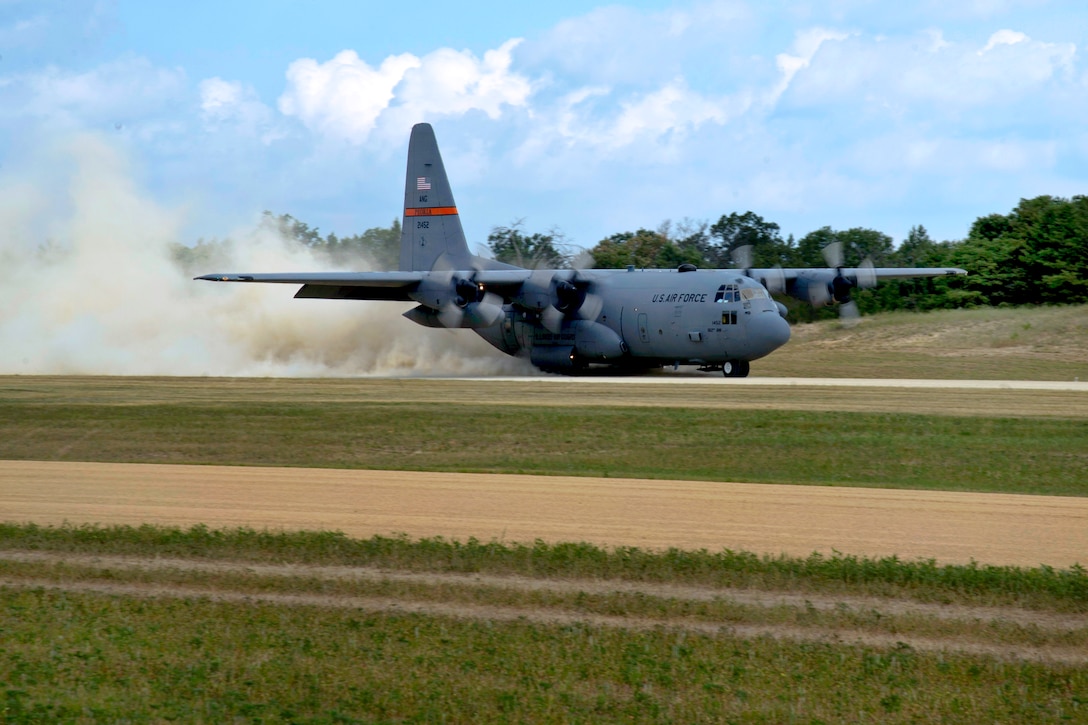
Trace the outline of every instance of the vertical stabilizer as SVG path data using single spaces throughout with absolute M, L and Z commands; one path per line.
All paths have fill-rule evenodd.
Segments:
M 440 257 L 444 258 L 440 265 L 447 268 L 470 269 L 474 259 L 469 251 L 452 192 L 439 151 L 434 132 L 430 124 L 423 123 L 413 126 L 409 143 L 400 257 L 400 270 L 431 271 Z

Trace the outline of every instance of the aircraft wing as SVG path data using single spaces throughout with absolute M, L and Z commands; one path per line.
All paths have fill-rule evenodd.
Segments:
M 341 272 L 337 273 L 217 273 L 200 276 L 197 280 L 229 282 L 295 284 L 302 285 L 294 297 L 301 298 L 353 299 L 362 300 L 395 300 L 410 301 L 409 293 L 417 287 L 424 276 L 423 272 L 363 272 L 357 273 Z
M 291 284 L 301 285 L 295 298 L 412 301 L 411 293 L 415 292 L 424 280 L 435 279 L 448 282 L 451 276 L 463 275 L 499 294 L 506 300 L 517 294 L 522 284 L 531 274 L 530 270 L 511 269 L 507 270 L 467 270 L 459 272 L 431 272 L 409 271 L 374 272 L 298 273 L 216 273 L 199 276 L 197 280 L 228 282 Z
M 851 302 L 851 291 L 856 288 L 866 288 L 875 286 L 879 280 L 967 275 L 967 271 L 959 268 L 878 268 L 864 265 L 860 267 L 796 268 L 768 268 L 743 270 L 746 275 L 759 281 L 773 292 L 781 292 L 819 307 L 834 301 L 844 303 Z
M 830 279 L 840 275 L 849 278 L 855 278 L 860 274 L 868 274 L 880 279 L 901 279 L 919 277 L 933 277 L 967 275 L 967 270 L 947 267 L 935 268 L 844 268 L 755 268 L 744 270 L 747 275 L 755 279 L 765 279 L 782 278 L 787 280 L 802 278 L 816 279 L 826 277 Z
M 959 268 L 873 268 L 873 272 L 878 279 L 899 279 L 919 277 L 960 276 L 968 274 L 966 270 Z M 856 274 L 858 270 L 854 269 L 852 273 Z

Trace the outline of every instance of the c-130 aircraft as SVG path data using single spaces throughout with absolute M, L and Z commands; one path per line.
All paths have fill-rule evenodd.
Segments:
M 721 370 L 726 377 L 747 377 L 751 363 L 784 345 L 791 337 L 785 307 L 772 299 L 769 288 L 820 306 L 837 302 L 848 306 L 852 288 L 872 286 L 879 279 L 967 274 L 958 268 L 875 268 L 870 264 L 848 269 L 832 258 L 828 269 L 751 268 L 741 260 L 741 269 L 699 269 L 687 263 L 675 269 L 527 269 L 470 254 L 432 126 L 423 122 L 413 127 L 409 143 L 399 269 L 392 272 L 276 273 L 214 273 L 195 278 L 210 281 L 300 284 L 295 298 L 358 300 L 415 301 L 419 305 L 404 314 L 409 320 L 428 327 L 471 329 L 505 354 L 527 357 L 534 366 L 549 373 L 578 374 L 591 366 L 638 372 L 666 366 L 695 365 L 704 370 Z

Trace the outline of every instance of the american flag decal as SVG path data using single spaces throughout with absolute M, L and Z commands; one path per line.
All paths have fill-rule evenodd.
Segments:
M 428 177 L 417 177 L 417 190 L 431 190 L 431 179 Z

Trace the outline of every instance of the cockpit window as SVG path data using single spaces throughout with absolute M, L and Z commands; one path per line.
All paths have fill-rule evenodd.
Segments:
M 737 285 L 723 285 L 718 288 L 714 301 L 720 303 L 735 302 L 739 300 Z
M 766 299 L 770 296 L 764 287 L 747 287 L 740 290 L 740 295 L 742 300 L 761 299 Z

